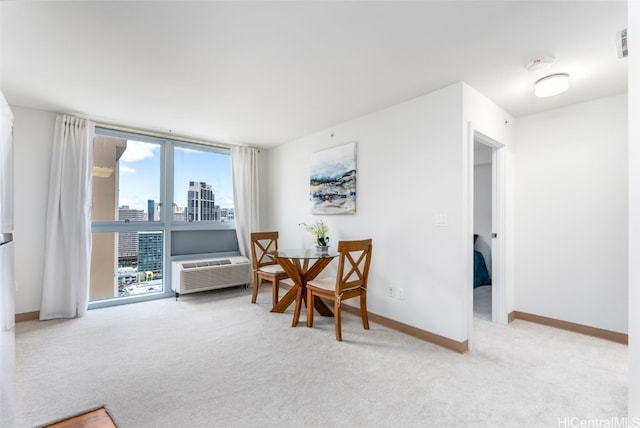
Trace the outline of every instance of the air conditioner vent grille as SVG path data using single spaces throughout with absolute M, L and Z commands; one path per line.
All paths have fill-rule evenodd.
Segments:
M 229 265 L 233 264 L 231 260 L 227 258 L 228 259 L 219 259 L 207 260 L 192 262 L 182 262 L 182 269 L 195 269 L 205 267 L 214 266 Z
M 233 257 L 229 258 L 224 258 L 204 260 L 195 260 L 172 263 L 172 287 L 174 291 L 181 294 L 227 287 L 246 284 L 250 283 L 251 267 L 248 259 L 244 257 Z

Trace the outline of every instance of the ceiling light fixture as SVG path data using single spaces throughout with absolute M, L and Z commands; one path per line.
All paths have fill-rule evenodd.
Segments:
M 552 65 L 554 61 L 554 57 L 545 57 L 541 58 L 537 58 L 533 60 L 526 65 L 527 70 L 532 71 L 536 71 L 543 70 L 548 68 Z
M 554 74 L 542 78 L 538 80 L 535 84 L 534 92 L 536 97 L 548 97 L 552 96 L 557 95 L 567 90 L 569 86 L 569 74 Z

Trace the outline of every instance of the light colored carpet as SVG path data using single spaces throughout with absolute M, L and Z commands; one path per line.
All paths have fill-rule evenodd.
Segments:
M 265 288 L 255 305 L 250 304 L 250 290 L 235 289 L 181 296 L 179 301 L 170 299 L 89 311 L 83 318 L 73 320 L 20 322 L 16 329 L 17 427 L 34 427 L 105 404 L 118 427 L 542 427 L 557 427 L 561 418 L 609 419 L 626 415 L 627 385 L 627 346 L 517 320 L 507 327 L 495 325 L 480 319 L 475 320 L 476 348 L 463 356 L 372 323 L 370 331 L 363 331 L 359 318 L 345 313 L 342 344 L 334 339 L 333 319 L 317 316 L 313 330 L 306 328 L 304 311 L 299 328 L 290 328 L 292 309 L 283 314 L 269 313 L 270 292 Z

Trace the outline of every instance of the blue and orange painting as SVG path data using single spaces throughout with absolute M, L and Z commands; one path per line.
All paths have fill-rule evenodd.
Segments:
M 351 143 L 318 152 L 312 155 L 310 181 L 310 197 L 312 214 L 355 214 L 356 210 L 356 142 Z

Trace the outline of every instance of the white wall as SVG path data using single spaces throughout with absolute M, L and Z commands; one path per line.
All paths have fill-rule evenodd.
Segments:
M 44 264 L 44 245 L 51 151 L 56 115 L 53 113 L 11 106 L 14 115 L 15 207 L 16 275 L 16 314 L 40 310 Z
M 628 304 L 629 312 L 629 396 L 628 409 L 630 421 L 637 422 L 640 417 L 640 310 L 640 262 L 640 224 L 638 220 L 640 216 L 640 124 L 637 119 L 640 115 L 640 56 L 636 50 L 628 57 L 629 65 L 629 111 L 628 115 L 629 131 L 629 153 L 628 157 L 629 167 L 629 300 Z M 628 19 L 629 25 L 628 42 L 630 46 L 640 47 L 640 2 L 629 0 L 628 5 Z
M 281 246 L 309 246 L 309 235 L 296 224 L 316 220 L 310 213 L 309 194 L 309 165 L 311 153 L 353 141 L 357 141 L 357 211 L 356 215 L 320 216 L 330 226 L 330 237 L 335 245 L 339 239 L 372 238 L 374 243 L 367 308 L 372 312 L 457 341 L 467 340 L 466 288 L 471 286 L 465 268 L 467 242 L 472 242 L 466 228 L 468 216 L 463 195 L 464 179 L 461 173 L 466 168 L 464 150 L 468 133 L 463 121 L 463 96 L 466 84 L 458 83 L 410 101 L 341 124 L 269 151 L 270 184 L 270 227 L 280 231 Z M 387 297 L 387 287 L 404 287 L 405 300 Z M 449 227 L 435 227 L 434 222 L 436 214 L 447 214 Z
M 515 262 L 516 310 L 623 333 L 627 333 L 627 120 L 626 95 L 601 99 L 539 114 L 518 118 L 516 128 L 515 185 Z

